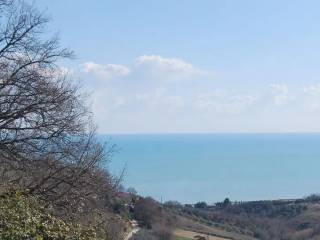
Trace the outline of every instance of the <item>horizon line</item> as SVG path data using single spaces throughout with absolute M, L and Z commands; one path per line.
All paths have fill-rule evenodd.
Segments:
M 144 133 L 142 132 L 130 133 L 125 133 L 121 132 L 117 133 L 118 132 L 108 133 L 101 133 L 97 132 L 97 135 L 216 135 L 229 135 L 239 135 L 243 134 L 250 135 L 272 135 L 277 134 L 281 135 L 300 134 L 320 134 L 320 131 L 308 132 L 293 131 L 291 132 L 148 132 Z

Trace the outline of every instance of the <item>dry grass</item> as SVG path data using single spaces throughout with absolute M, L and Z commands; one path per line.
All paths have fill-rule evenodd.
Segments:
M 190 231 L 188 232 L 206 233 L 213 236 L 219 236 L 220 238 L 215 237 L 217 238 L 215 239 L 226 239 L 245 240 L 255 240 L 255 238 L 233 231 L 227 231 L 221 228 L 206 225 L 202 223 L 196 221 L 189 218 L 190 219 L 180 216 L 179 215 L 178 227 L 185 230 Z

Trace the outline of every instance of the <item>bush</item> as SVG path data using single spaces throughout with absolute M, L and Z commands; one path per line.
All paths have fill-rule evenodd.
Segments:
M 95 230 L 94 227 L 87 227 L 80 224 L 70 224 L 48 213 L 48 207 L 42 202 L 34 196 L 29 196 L 22 194 L 22 192 L 17 191 L 13 193 L 0 196 L 0 240 L 20 240 L 24 239 L 47 240 L 94 240 L 99 239 Z
M 161 218 L 162 216 L 162 210 L 160 206 L 157 202 L 150 198 L 144 198 L 146 199 L 141 198 L 136 204 L 134 210 L 134 216 L 136 220 L 138 220 L 141 226 L 144 227 L 151 229 L 153 224 L 154 223 L 158 221 L 156 218 Z
M 163 206 L 151 198 L 142 198 L 136 202 L 134 210 L 134 218 L 139 222 L 140 226 L 149 229 L 147 233 L 142 234 L 152 234 L 153 237 L 158 240 L 168 240 L 172 239 L 173 233 L 173 229 L 174 225 L 169 216 L 163 207 Z M 140 238 L 145 237 L 139 235 Z
M 18 192 L 13 195 L 2 196 L 0 200 L 0 238 L 9 240 L 18 239 L 65 239 L 70 230 L 70 228 L 62 221 L 48 214 L 43 213 L 41 210 L 34 207 L 38 202 L 33 198 L 27 198 Z
M 199 202 L 195 204 L 195 208 L 203 209 L 207 208 L 207 206 L 206 202 Z

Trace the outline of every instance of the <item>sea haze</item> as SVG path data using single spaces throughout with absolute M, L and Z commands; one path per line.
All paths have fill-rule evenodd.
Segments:
M 134 187 L 142 196 L 151 196 L 159 200 L 177 200 L 183 203 L 190 203 L 198 201 L 216 202 L 228 197 L 232 200 L 250 200 L 292 198 L 302 197 L 312 193 L 320 192 L 320 134 L 167 134 L 163 135 L 100 135 L 102 141 L 111 139 L 121 150 L 115 154 L 109 166 L 112 173 L 119 174 L 125 166 L 126 172 L 124 183 L 125 187 Z

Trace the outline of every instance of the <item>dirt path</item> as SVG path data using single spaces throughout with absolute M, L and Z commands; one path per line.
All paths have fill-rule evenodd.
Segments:
M 134 220 L 132 221 L 131 222 L 132 230 L 130 231 L 124 239 L 125 240 L 130 240 L 134 234 L 138 232 L 140 229 L 138 226 L 138 223 Z

